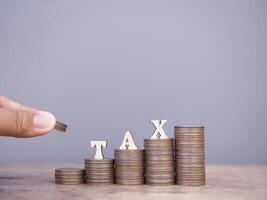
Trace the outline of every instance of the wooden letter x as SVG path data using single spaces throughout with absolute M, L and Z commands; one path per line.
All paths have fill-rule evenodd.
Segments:
M 150 139 L 166 139 L 168 138 L 166 134 L 165 133 L 165 132 L 162 127 L 163 127 L 163 125 L 168 121 L 166 120 L 151 120 L 152 123 L 156 129 L 152 135 L 151 135 Z
M 95 148 L 96 150 L 95 156 L 94 159 L 101 160 L 105 157 L 103 157 L 103 153 L 102 151 L 104 146 L 105 149 L 107 145 L 107 141 L 91 141 L 90 144 L 91 144 L 91 148 Z

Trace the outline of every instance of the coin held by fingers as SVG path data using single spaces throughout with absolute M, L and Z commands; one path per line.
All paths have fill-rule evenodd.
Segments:
M 56 123 L 54 127 L 54 129 L 55 129 L 62 132 L 66 132 L 67 128 L 67 125 L 61 122 L 57 121 L 56 122 Z

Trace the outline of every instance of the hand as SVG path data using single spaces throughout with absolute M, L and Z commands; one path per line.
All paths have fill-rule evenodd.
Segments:
M 6 97 L 0 96 L 0 136 L 9 136 L 25 138 L 30 137 L 40 136 L 46 134 L 54 128 L 56 121 L 54 115 L 48 112 L 42 111 L 38 111 L 37 109 L 26 106 L 13 101 Z

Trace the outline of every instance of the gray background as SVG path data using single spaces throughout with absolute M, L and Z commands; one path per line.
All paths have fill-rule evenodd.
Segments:
M 165 129 L 169 136 L 173 136 L 174 125 L 193 124 L 201 124 L 206 126 L 206 154 L 208 163 L 267 163 L 266 151 L 267 92 L 267 1 L 244 0 L 236 1 L 107 1 L 68 1 L 64 0 L 38 1 L 20 1 L 0 0 L 0 93 L 22 103 L 53 112 L 58 119 L 70 125 L 67 135 L 54 131 L 46 136 L 30 139 L 0 138 L 0 163 L 24 163 L 28 162 L 47 163 L 75 162 L 83 163 L 83 159 L 92 155 L 89 145 L 89 139 L 107 139 L 109 143 L 105 152 L 105 156 L 113 156 L 113 149 L 120 146 L 125 130 L 131 130 L 138 145 L 143 148 L 143 138 L 147 137 L 154 131 L 149 119 L 168 119 Z

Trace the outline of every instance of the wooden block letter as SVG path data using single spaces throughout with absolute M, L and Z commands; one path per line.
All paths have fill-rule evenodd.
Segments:
M 152 124 L 154 125 L 155 129 L 154 133 L 150 136 L 150 139 L 166 139 L 168 138 L 165 132 L 162 127 L 163 127 L 163 125 L 168 121 L 166 120 L 151 120 Z
M 119 148 L 120 149 L 134 150 L 138 149 L 138 148 L 135 143 L 130 131 L 126 131 L 122 144 Z
M 101 160 L 104 158 L 103 155 L 103 148 L 106 148 L 107 144 L 107 141 L 91 141 L 90 144 L 91 144 L 91 148 L 95 148 L 96 150 L 96 151 L 94 159 Z

